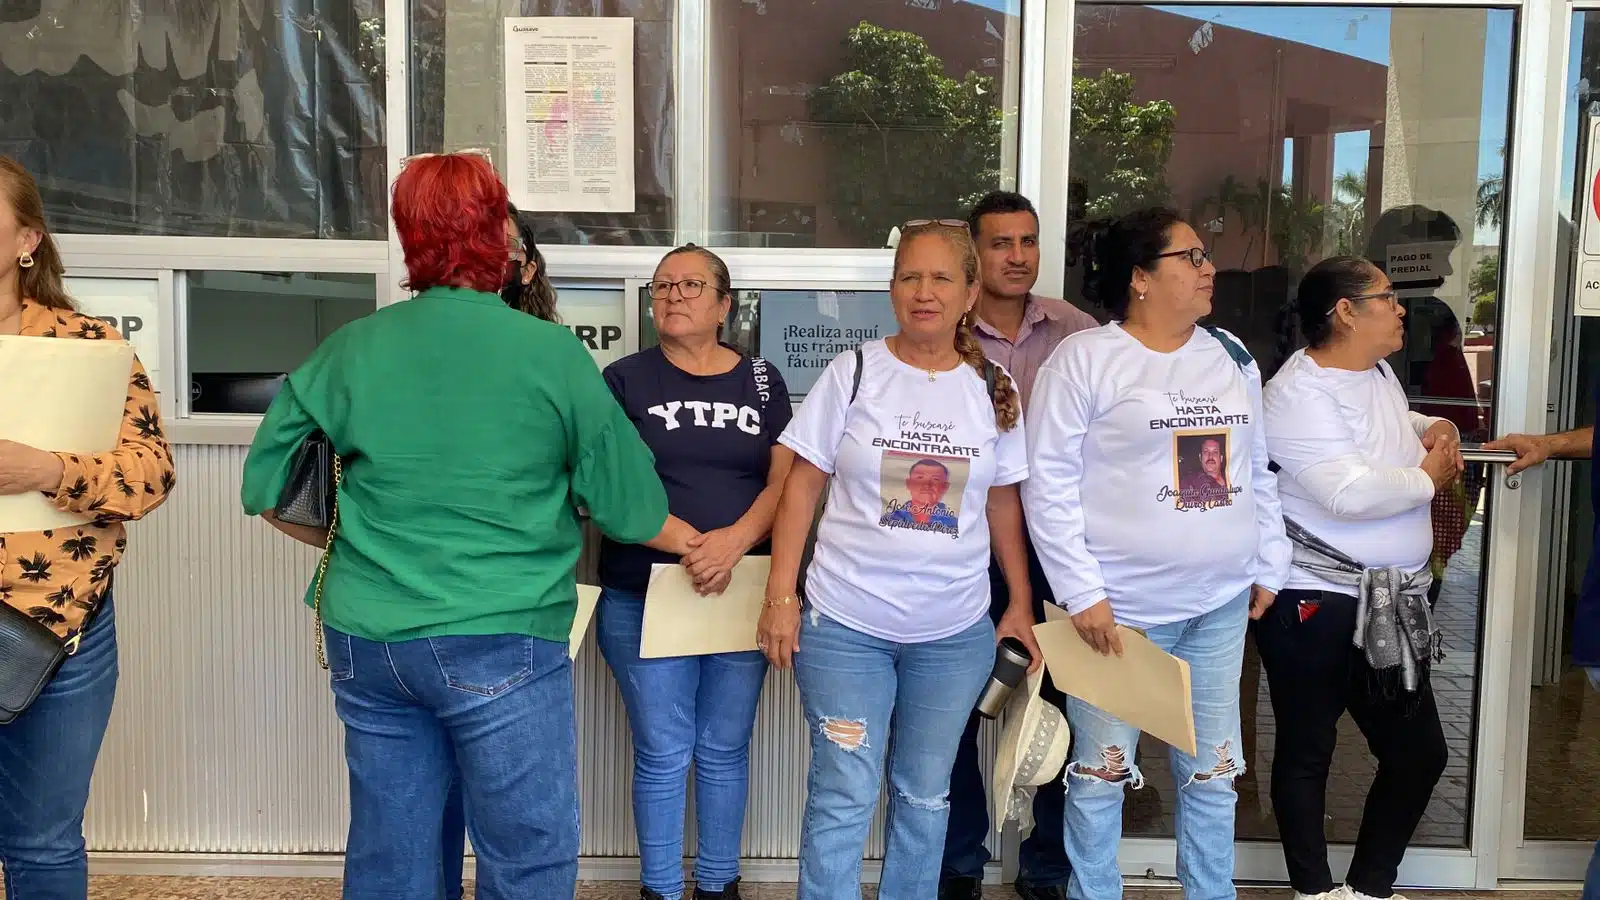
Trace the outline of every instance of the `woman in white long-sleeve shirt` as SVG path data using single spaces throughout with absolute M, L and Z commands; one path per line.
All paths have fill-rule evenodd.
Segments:
M 1277 728 L 1271 792 L 1291 882 L 1300 897 L 1389 898 L 1403 854 L 1446 763 L 1447 749 L 1426 675 L 1439 647 L 1426 600 L 1433 540 L 1429 506 L 1436 490 L 1452 483 L 1461 468 L 1458 433 L 1450 422 L 1412 412 L 1399 382 L 1383 360 L 1404 345 L 1403 311 L 1387 278 L 1366 260 L 1340 256 L 1317 264 L 1301 281 L 1296 306 L 1308 347 L 1290 357 L 1265 390 L 1268 449 L 1280 470 L 1282 505 L 1296 549 L 1289 579 L 1273 610 L 1255 625 L 1256 641 L 1268 676 Z M 1348 708 L 1379 762 L 1344 888 L 1334 889 L 1323 830 L 1326 786 L 1340 717 Z
M 1178 872 L 1188 898 L 1233 898 L 1235 796 L 1232 781 L 1246 767 L 1241 745 L 1239 685 L 1247 618 L 1265 611 L 1287 574 L 1289 551 L 1261 426 L 1261 379 L 1253 361 L 1232 335 L 1196 325 L 1210 311 L 1214 269 L 1196 232 L 1171 210 L 1151 209 L 1087 226 L 1080 255 L 1089 267 L 1085 293 L 1113 313 L 1114 323 L 1067 338 L 1039 372 L 1028 412 L 1030 479 L 1022 485 L 1026 516 L 1046 577 L 1084 639 L 1103 653 L 1122 652 L 1116 624 L 1140 627 L 1154 643 L 1189 662 L 1198 757 L 1173 749 L 1170 763 L 1179 789 L 1177 824 Z M 1066 846 L 1073 868 L 1069 896 L 1091 900 L 1122 897 L 1118 860 L 1124 787 L 1143 785 L 1135 760 L 1137 729 L 1069 696 L 1066 711 L 1075 736 L 1066 801 Z

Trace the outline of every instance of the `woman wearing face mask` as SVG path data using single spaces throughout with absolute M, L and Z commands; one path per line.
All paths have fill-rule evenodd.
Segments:
M 948 808 L 943 803 L 959 741 L 994 658 L 996 636 L 1017 638 L 1038 661 L 1017 484 L 1028 476 L 1016 388 L 1007 374 L 987 361 L 971 329 L 979 287 L 977 251 L 962 221 L 907 223 L 897 249 L 890 293 L 900 331 L 831 362 L 780 440 L 797 454 L 777 514 L 766 608 L 759 623 L 758 645 L 779 668 L 793 663 L 812 739 L 802 838 L 798 896 L 803 900 L 859 898 L 862 854 L 885 766 L 890 787 L 887 844 L 878 896 L 884 900 L 926 900 L 937 893 Z M 1010 590 L 1010 606 L 997 627 L 989 619 L 991 538 Z M 825 484 L 829 492 L 805 586 L 805 616 L 796 590 L 804 544 Z
M 1338 256 L 1321 262 L 1305 275 L 1297 295 L 1300 328 L 1310 345 L 1289 358 L 1264 391 L 1268 450 L 1279 469 L 1283 511 L 1295 543 L 1293 569 L 1273 609 L 1255 625 L 1256 642 L 1269 679 L 1276 729 L 1271 794 L 1291 883 L 1301 898 L 1390 898 L 1399 866 L 1449 756 L 1427 675 L 1439 644 L 1427 601 L 1433 535 L 1429 509 L 1435 494 L 1454 483 L 1462 466 L 1456 425 L 1410 411 L 1403 387 L 1384 360 L 1404 346 L 1404 312 L 1387 277 L 1367 260 Z M 1324 830 L 1326 788 L 1340 719 L 1348 709 L 1378 761 L 1345 886 L 1336 890 L 1329 868 Z M 1373 603 L 1380 588 L 1392 603 Z
M 506 280 L 500 294 L 507 305 L 544 320 L 559 323 L 560 319 L 556 311 L 557 295 L 549 279 L 545 261 L 535 242 L 535 224 L 531 213 L 520 212 L 508 202 L 509 213 L 506 222 L 508 257 Z
M 687 770 L 694 763 L 698 847 L 695 866 L 696 900 L 737 900 L 741 835 L 748 787 L 749 746 L 767 663 L 757 651 L 647 660 L 640 657 L 645 596 L 654 564 L 683 564 L 702 593 L 718 593 L 728 585 L 733 568 L 746 553 L 764 554 L 778 500 L 793 454 L 776 442 L 793 413 L 784 380 L 765 360 L 747 358 L 719 339 L 737 309 L 726 264 L 710 251 L 690 244 L 667 253 L 650 281 L 651 313 L 660 344 L 613 363 L 604 372 L 605 380 L 652 453 L 670 502 L 668 531 L 676 545 L 659 549 L 606 540 L 601 548 L 597 640 L 622 692 L 634 744 L 633 805 L 641 856 L 641 900 L 678 900 L 684 895 L 683 852 Z
M 1233 897 L 1235 779 L 1242 771 L 1239 685 L 1247 619 L 1265 613 L 1286 577 L 1290 553 L 1261 425 L 1261 384 L 1255 363 L 1231 335 L 1196 325 L 1211 309 L 1214 269 L 1197 233 L 1170 210 L 1152 209 L 1086 225 L 1079 254 L 1088 266 L 1085 287 L 1092 301 L 1112 312 L 1113 323 L 1066 338 L 1039 373 L 1030 407 L 1029 478 L 1022 490 L 1028 526 L 1058 603 L 1066 607 L 1081 637 L 1102 653 L 1122 653 L 1116 625 L 1140 627 L 1157 646 L 1189 662 L 1198 757 L 1173 749 L 1169 759 L 1177 785 L 1178 873 L 1187 897 Z M 1135 754 L 1140 733 L 1133 727 L 1069 695 L 1066 710 L 1074 736 L 1066 803 L 1066 848 L 1072 863 L 1071 897 L 1110 900 L 1123 896 L 1117 857 L 1125 788 L 1143 786 Z

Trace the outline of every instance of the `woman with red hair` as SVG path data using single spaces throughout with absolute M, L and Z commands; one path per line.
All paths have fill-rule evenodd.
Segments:
M 602 531 L 620 542 L 657 541 L 668 517 L 666 498 L 648 451 L 577 339 L 563 327 L 508 307 L 499 295 L 508 259 L 506 191 L 486 159 L 465 153 L 413 158 L 396 179 L 392 209 L 414 297 L 352 323 L 332 335 L 286 382 L 259 429 L 244 470 L 243 505 L 292 537 L 326 549 L 325 568 L 307 594 L 318 615 L 338 713 L 344 725 L 351 800 L 344 898 L 437 897 L 446 892 L 442 824 L 452 781 L 459 774 L 477 866 L 479 900 L 573 897 L 579 836 L 573 691 L 567 642 L 577 603 L 573 572 L 582 541 L 576 506 L 583 506 Z M 339 460 L 333 535 L 281 521 L 275 511 L 300 447 L 319 432 L 329 439 Z

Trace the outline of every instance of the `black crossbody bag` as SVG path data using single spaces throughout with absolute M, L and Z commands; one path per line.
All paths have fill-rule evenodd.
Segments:
M 0 601 L 0 725 L 8 725 L 31 706 L 65 661 L 77 651 L 81 638 L 93 622 L 111 592 L 109 580 L 105 592 L 72 637 L 64 640 L 25 612 Z

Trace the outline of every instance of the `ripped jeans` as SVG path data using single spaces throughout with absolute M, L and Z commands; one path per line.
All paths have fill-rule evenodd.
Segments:
M 748 790 L 749 746 L 768 662 L 757 652 L 646 659 L 640 657 L 644 597 L 636 593 L 606 589 L 598 606 L 597 641 L 622 693 L 634 746 L 633 810 L 640 851 L 642 885 L 671 900 L 684 896 L 683 852 L 688 768 L 694 762 L 697 839 L 695 877 L 698 887 L 717 892 L 739 876 L 741 838 Z
M 1172 778 L 1180 787 L 1176 802 L 1177 871 L 1187 900 L 1233 899 L 1235 796 L 1232 780 L 1246 768 L 1241 752 L 1240 682 L 1249 600 L 1248 591 L 1214 611 L 1190 619 L 1145 629 L 1151 642 L 1189 663 L 1193 714 L 1199 758 L 1169 747 Z M 1124 894 L 1118 861 L 1125 787 L 1140 788 L 1144 783 L 1135 758 L 1139 734 L 1135 728 L 1069 695 L 1065 709 L 1074 736 L 1066 797 L 1065 842 L 1073 870 L 1067 894 L 1074 900 L 1119 900 Z
M 950 774 L 967 720 L 994 663 L 994 627 L 987 615 L 957 635 L 923 643 L 897 643 L 861 633 L 810 609 L 804 612 L 794 667 L 812 745 L 800 852 L 798 900 L 859 900 L 862 860 L 872 816 L 878 800 L 886 755 L 889 784 L 884 855 L 879 900 L 926 900 L 937 894 L 947 819 Z

